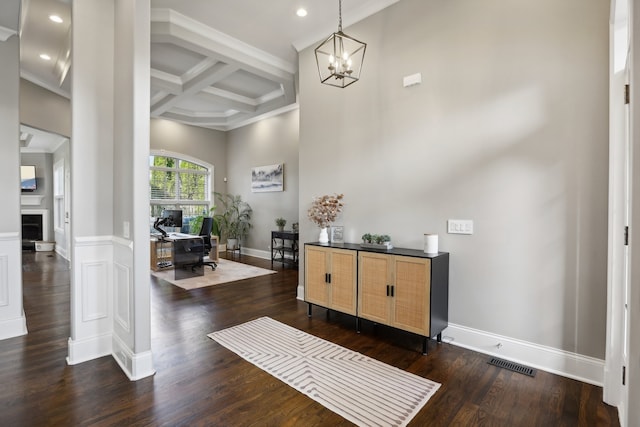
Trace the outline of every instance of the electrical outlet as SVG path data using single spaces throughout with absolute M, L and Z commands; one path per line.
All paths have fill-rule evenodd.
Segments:
M 469 235 L 473 234 L 473 220 L 462 220 L 448 219 L 447 232 L 450 234 L 465 234 Z

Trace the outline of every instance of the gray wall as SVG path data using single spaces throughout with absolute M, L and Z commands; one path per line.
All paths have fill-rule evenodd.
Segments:
M 70 100 L 21 78 L 20 83 L 20 119 L 21 123 L 26 124 L 32 127 L 65 136 L 71 136 L 71 111 Z
M 300 212 L 303 217 L 313 196 L 337 192 L 345 193 L 345 208 L 339 222 L 343 223 L 347 242 L 358 242 L 364 232 L 390 234 L 396 247 L 422 248 L 425 231 L 440 234 L 440 249 L 451 253 L 449 322 L 597 358 L 604 358 L 606 298 L 608 91 L 608 3 L 596 0 L 535 1 L 404 0 L 344 31 L 369 43 L 361 81 L 343 90 L 319 84 L 312 47 L 300 54 Z M 474 220 L 475 232 L 472 236 L 446 234 L 446 223 L 449 218 Z M 301 241 L 317 240 L 318 229 L 303 219 Z M 403 89 L 402 77 L 421 71 L 423 84 Z
M 271 246 L 270 231 L 276 229 L 275 219 L 280 216 L 287 220 L 286 229 L 291 229 L 292 223 L 300 220 L 298 213 L 299 174 L 298 159 L 299 129 L 299 111 L 295 110 L 228 132 L 228 152 L 227 163 L 228 173 L 227 192 L 239 195 L 252 206 L 254 212 L 252 223 L 253 227 L 242 246 L 267 252 Z M 284 163 L 284 192 L 251 193 L 251 169 L 254 167 Z
M 224 181 L 226 174 L 227 145 L 226 147 L 227 136 L 225 132 L 201 128 L 161 119 L 152 119 L 150 123 L 150 150 L 165 150 L 190 156 L 208 162 L 214 166 L 214 191 L 225 192 L 226 188 Z
M 17 82 L 19 74 L 19 40 L 17 36 L 13 36 L 4 42 L 0 42 L 0 149 L 2 153 L 0 157 L 0 186 L 4 209 L 0 210 L 0 233 L 20 232 L 21 228 L 20 207 L 20 178 L 19 165 L 20 161 L 19 144 L 19 119 L 18 112 L 19 92 Z M 16 6 L 14 1 L 3 6 L 11 10 Z

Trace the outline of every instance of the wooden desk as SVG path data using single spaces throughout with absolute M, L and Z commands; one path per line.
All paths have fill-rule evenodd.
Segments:
M 215 262 L 217 262 L 219 258 L 219 240 L 218 236 L 214 235 L 211 235 L 210 239 L 211 243 L 211 248 L 209 254 L 209 260 Z
M 150 267 L 153 271 L 157 271 L 175 269 L 174 276 L 176 280 L 202 275 L 204 274 L 204 269 L 191 270 L 191 266 L 196 263 L 203 255 L 204 248 L 203 239 L 201 236 L 178 234 L 180 235 L 170 235 L 163 238 L 159 237 L 152 237 L 150 241 Z M 217 261 L 218 257 L 218 243 L 217 236 L 212 236 L 211 241 L 212 247 L 209 256 L 210 260 Z
M 173 264 L 172 260 L 173 256 L 173 246 L 171 242 L 152 237 L 150 240 L 150 268 L 154 271 L 159 271 L 173 268 Z

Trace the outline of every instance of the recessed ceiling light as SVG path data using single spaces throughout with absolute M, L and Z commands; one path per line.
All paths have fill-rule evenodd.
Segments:
M 52 59 L 51 58 L 48 54 L 44 54 L 44 53 L 39 55 L 41 59 L 48 61 Z
M 50 15 L 49 18 L 52 21 L 56 23 L 62 23 L 63 21 L 63 20 L 60 16 L 56 15 Z
M 307 10 L 303 8 L 299 8 L 296 12 L 297 16 L 302 17 L 308 16 L 307 15 Z

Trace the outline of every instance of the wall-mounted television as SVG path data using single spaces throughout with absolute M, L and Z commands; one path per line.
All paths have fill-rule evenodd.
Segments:
M 21 190 L 24 192 L 31 192 L 37 190 L 36 173 L 36 169 L 34 165 L 22 165 L 21 168 Z

